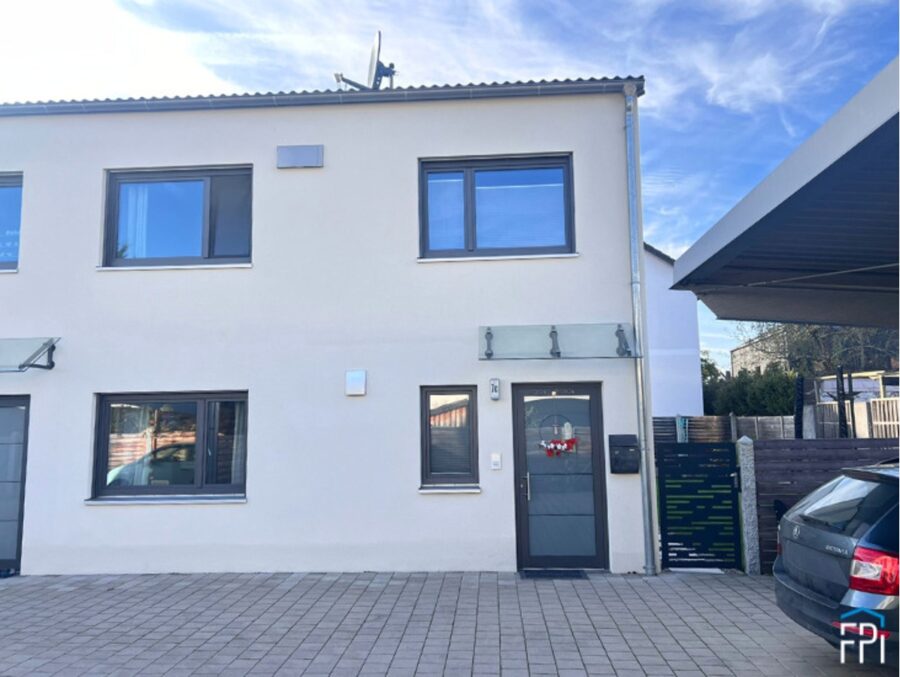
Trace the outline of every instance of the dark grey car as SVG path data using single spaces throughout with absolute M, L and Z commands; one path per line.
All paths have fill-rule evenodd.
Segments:
M 774 565 L 777 604 L 791 619 L 838 647 L 844 639 L 849 662 L 857 663 L 856 648 L 848 645 L 860 635 L 873 641 L 873 631 L 885 639 L 886 662 L 897 665 L 898 629 L 898 464 L 893 464 L 844 470 L 842 475 L 812 492 L 789 510 L 779 523 L 779 553 Z M 866 663 L 880 661 L 880 642 L 863 642 Z M 861 621 L 872 624 L 854 629 Z

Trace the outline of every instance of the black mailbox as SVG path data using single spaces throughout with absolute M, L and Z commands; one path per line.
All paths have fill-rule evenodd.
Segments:
M 614 474 L 639 473 L 640 469 L 640 449 L 636 435 L 609 435 L 610 462 L 610 472 Z

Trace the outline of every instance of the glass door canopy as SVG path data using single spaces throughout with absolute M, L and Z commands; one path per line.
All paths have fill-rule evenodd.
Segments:
M 32 338 L 0 338 L 0 373 L 9 372 L 23 372 L 31 368 L 52 369 L 54 365 L 53 353 L 60 337 L 34 337 Z

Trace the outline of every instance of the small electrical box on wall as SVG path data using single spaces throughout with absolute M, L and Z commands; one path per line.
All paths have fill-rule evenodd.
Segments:
M 345 378 L 345 394 L 348 396 L 362 396 L 366 395 L 367 387 L 367 374 L 366 370 L 360 369 L 346 371 Z
M 640 449 L 636 435 L 609 435 L 610 472 L 613 474 L 630 474 L 639 473 L 640 469 Z

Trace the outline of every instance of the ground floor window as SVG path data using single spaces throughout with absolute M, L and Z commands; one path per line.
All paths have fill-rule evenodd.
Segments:
M 476 421 L 476 386 L 460 386 L 446 387 L 426 386 L 421 388 L 422 464 L 422 486 L 456 484 L 478 484 L 477 430 Z
M 157 393 L 100 396 L 94 486 L 94 496 L 177 494 L 245 494 L 247 438 L 247 393 Z

